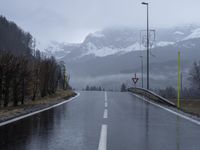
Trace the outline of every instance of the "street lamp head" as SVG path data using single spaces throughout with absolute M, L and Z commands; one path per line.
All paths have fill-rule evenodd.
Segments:
M 143 2 L 140 4 L 147 5 L 149 4 L 145 2 Z

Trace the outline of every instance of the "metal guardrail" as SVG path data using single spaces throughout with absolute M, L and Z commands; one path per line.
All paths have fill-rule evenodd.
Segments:
M 131 87 L 132 88 L 128 88 L 129 93 L 130 92 L 144 96 L 156 102 L 158 102 L 169 105 L 170 106 L 176 107 L 176 105 L 172 102 L 166 99 L 151 91 L 146 89 L 141 88 Z

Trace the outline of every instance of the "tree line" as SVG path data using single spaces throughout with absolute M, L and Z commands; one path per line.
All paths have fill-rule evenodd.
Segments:
M 192 67 L 190 69 L 188 75 L 189 75 L 188 79 L 190 82 L 190 86 L 184 87 L 181 88 L 181 99 L 199 99 L 200 97 L 200 61 L 198 62 L 194 62 Z M 177 89 L 172 86 L 167 86 L 166 88 L 162 88 L 152 89 L 151 90 L 155 91 L 155 92 L 165 98 L 172 99 L 176 99 L 177 97 Z M 122 92 L 126 92 L 127 90 L 127 88 L 125 84 L 123 82 L 121 85 L 120 91 Z
M 189 75 L 188 79 L 190 82 L 190 86 L 188 87 L 183 87 L 181 90 L 181 95 L 180 95 L 182 99 L 199 99 L 200 97 L 200 62 L 194 62 L 192 67 L 191 67 L 189 71 Z M 177 89 L 171 86 L 169 86 L 163 89 L 157 89 L 156 92 L 160 95 L 166 98 L 173 99 L 177 98 Z
M 70 88 L 68 82 L 70 78 L 67 74 L 64 62 L 57 62 L 54 57 L 47 57 L 42 54 L 39 50 L 35 50 L 36 45 L 34 40 L 30 33 L 25 32 L 16 25 L 15 23 L 7 21 L 5 17 L 0 16 L 0 107 L 6 107 L 10 105 L 16 106 L 20 104 L 24 104 L 25 101 L 30 99 L 34 101 L 37 97 L 43 97 L 49 95 L 54 94 L 58 88 L 65 89 L 63 90 Z
M 105 91 L 105 89 L 103 87 L 99 86 L 91 86 L 87 85 L 85 89 L 82 90 L 89 91 Z

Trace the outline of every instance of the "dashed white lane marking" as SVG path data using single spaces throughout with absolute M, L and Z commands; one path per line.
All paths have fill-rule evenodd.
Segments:
M 27 114 L 13 119 L 0 123 L 0 126 L 3 126 L 10 123 L 17 121 L 22 119 L 36 114 L 50 109 L 56 107 L 57 107 L 63 104 L 71 101 L 78 97 L 80 94 L 81 93 L 77 93 L 77 95 L 76 96 L 69 99 L 60 103 L 54 105 L 40 110 Z
M 173 114 L 185 119 L 190 121 L 198 125 L 200 125 L 200 121 L 198 121 L 189 117 L 179 113 L 168 108 L 166 108 L 160 105 L 153 102 L 149 101 L 142 97 L 135 94 L 134 93 L 135 96 L 153 105 L 163 109 Z
M 107 148 L 107 125 L 106 124 L 102 124 L 100 136 L 98 150 L 106 150 Z M 106 119 L 108 118 L 108 111 L 106 108 L 104 111 L 103 118 Z M 105 108 L 109 107 L 108 106 L 107 99 L 107 92 L 105 92 Z
M 106 109 L 105 108 L 103 118 L 106 119 L 108 118 L 108 110 Z
M 105 107 L 107 108 L 108 107 L 108 103 L 106 101 L 105 103 Z
M 101 130 L 99 142 L 98 150 L 106 150 L 107 148 L 107 125 L 105 124 L 103 124 L 101 128 Z
M 107 92 L 105 92 L 105 102 L 107 102 Z

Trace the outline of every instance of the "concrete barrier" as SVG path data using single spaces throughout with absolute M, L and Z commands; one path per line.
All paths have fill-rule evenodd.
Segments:
M 172 102 L 166 99 L 151 91 L 146 89 L 134 87 L 130 87 L 132 88 L 128 88 L 128 91 L 136 94 L 144 96 L 156 102 L 162 103 L 170 106 L 176 107 L 176 105 Z

